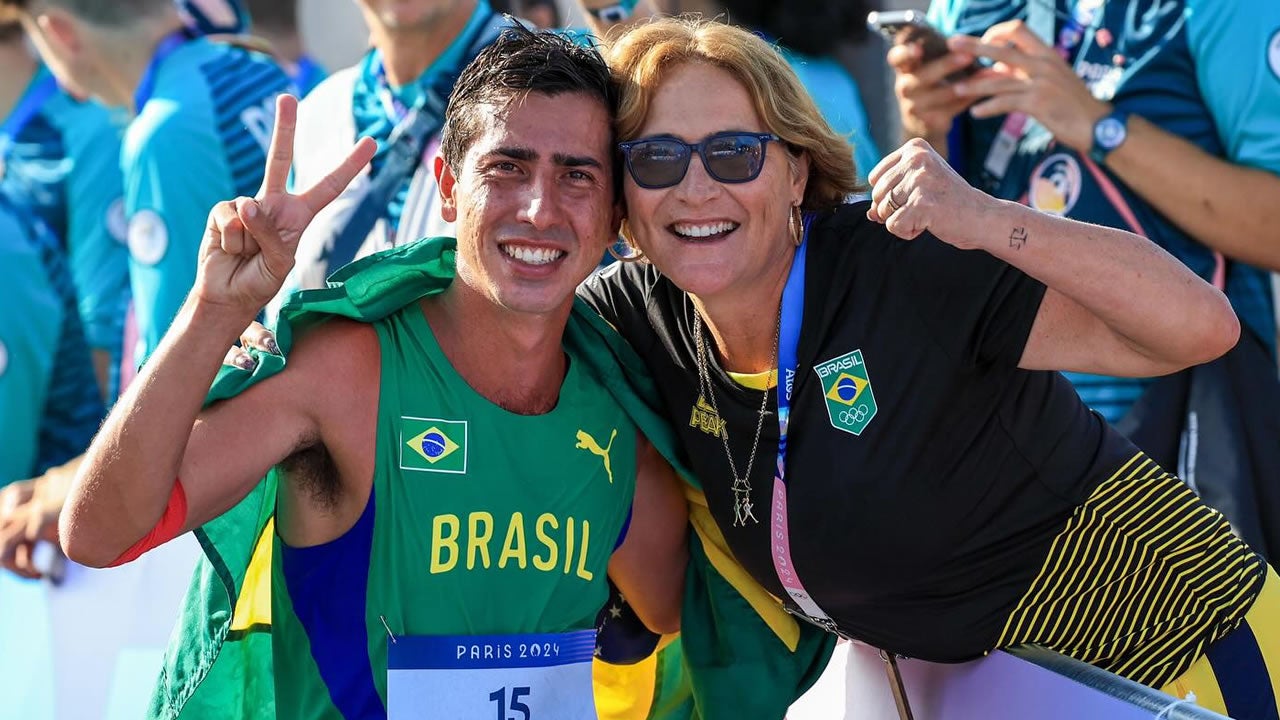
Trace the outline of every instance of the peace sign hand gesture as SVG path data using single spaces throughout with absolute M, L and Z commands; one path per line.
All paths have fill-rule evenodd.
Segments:
M 341 164 L 310 188 L 299 194 L 288 193 L 286 186 L 292 164 L 297 116 L 297 99 L 288 95 L 278 97 L 274 128 L 262 186 L 255 198 L 242 197 L 216 204 L 210 213 L 201 249 L 194 292 L 203 303 L 232 308 L 250 319 L 278 293 L 295 262 L 295 254 L 302 234 L 317 213 L 337 197 L 373 157 L 377 143 L 368 137 L 360 140 Z

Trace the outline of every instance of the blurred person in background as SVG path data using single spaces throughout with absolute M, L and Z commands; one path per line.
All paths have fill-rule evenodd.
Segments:
M 295 157 L 293 182 L 300 187 L 310 186 L 332 167 L 359 138 L 370 137 L 378 142 L 378 151 L 368 169 L 355 179 L 334 202 L 321 211 L 301 238 L 296 265 L 270 313 L 292 290 L 320 287 L 331 272 L 354 259 L 423 237 L 452 234 L 439 213 L 439 196 L 430 160 L 437 154 L 446 101 L 461 70 L 496 38 L 504 20 L 483 0 L 356 0 L 370 31 L 371 49 L 356 65 L 336 71 L 316 87 L 299 108 L 297 143 L 304 150 Z
M 0 11 L 16 14 L 51 71 L 65 85 L 80 88 L 109 106 L 124 108 L 131 115 L 118 162 L 123 171 L 124 207 L 132 304 L 126 320 L 121 362 L 123 391 L 139 363 L 153 351 L 193 283 L 199 244 L 209 209 L 223 197 L 255 193 L 261 182 L 274 111 L 275 96 L 290 84 L 283 72 L 268 58 L 204 39 L 187 28 L 170 0 L 125 0 L 109 3 L 84 0 L 2 0 Z M 43 477 L 42 509 L 36 509 L 46 525 L 32 530 L 33 534 L 50 534 L 57 514 L 44 511 L 60 505 L 79 461 L 79 455 Z
M 250 13 L 242 0 L 175 0 L 175 4 L 182 14 L 185 24 L 197 33 L 205 35 L 239 35 L 248 32 L 250 27 Z
M 0 192 L 0 333 L 0 437 L 5 438 L 0 458 L 0 560 L 0 565 L 27 578 L 40 577 L 31 552 L 37 539 L 56 540 L 56 526 L 41 527 L 31 516 L 44 504 L 31 500 L 44 492 L 39 482 L 27 480 L 77 456 L 88 446 L 105 412 L 97 390 L 89 351 L 79 318 L 71 274 L 58 241 L 39 219 L 30 215 Z
M 130 0 L 106 4 L 79 0 L 4 0 L 4 4 L 18 8 L 29 36 L 53 72 L 110 105 L 126 108 L 131 115 L 122 150 L 130 271 L 137 342 L 125 347 L 126 368 L 134 367 L 152 352 L 193 283 L 199 241 L 209 209 L 223 196 L 254 193 L 262 180 L 262 168 L 274 113 L 275 96 L 288 87 L 288 78 L 269 58 L 199 37 L 186 28 L 172 4 L 163 0 Z
M 12 298 L 4 304 L 10 334 L 16 324 L 30 324 L 24 336 L 61 332 L 87 343 L 93 372 L 70 371 L 80 363 L 75 351 L 60 359 L 52 345 L 47 356 L 35 360 L 28 345 L 24 356 L 11 359 L 7 380 L 9 398 L 4 402 L 5 424 L 14 424 L 9 472 L 24 468 L 18 475 L 5 475 L 4 483 L 14 481 L 0 505 L 0 565 L 30 577 L 34 573 L 29 550 L 37 536 L 54 538 L 58 491 L 74 472 L 75 463 L 64 465 L 85 449 L 94 429 L 83 424 L 101 416 L 103 401 L 112 402 L 118 389 L 124 321 L 129 300 L 128 259 L 119 156 L 123 120 L 97 103 L 66 92 L 34 55 L 13 10 L 0 9 L 0 118 L 0 193 L 5 199 L 5 217 L 22 225 L 14 234 L 38 243 L 38 253 L 48 269 L 49 285 L 78 312 L 78 318 L 65 318 L 61 304 L 45 315 L 36 293 L 14 288 Z M 37 426 L 19 420 L 33 412 L 45 423 L 64 423 L 66 427 L 44 427 L 45 449 L 33 464 L 24 461 L 21 438 Z M 15 397 L 33 398 L 32 394 L 49 397 L 49 406 L 16 407 Z M 55 451 L 47 448 L 49 437 L 63 439 Z M 45 279 L 19 282 L 24 288 Z M 46 377 L 39 368 L 55 370 Z M 69 272 L 70 283 L 61 283 Z
M 857 41 L 866 35 L 866 17 L 873 4 L 856 0 L 834 3 L 827 0 L 797 0 L 783 4 L 763 0 L 598 0 L 580 0 L 594 29 L 603 35 L 613 23 L 637 21 L 655 15 L 700 14 L 707 19 L 724 15 L 728 21 L 754 31 L 777 45 L 835 131 L 848 139 L 852 145 L 859 178 L 862 182 L 881 157 L 873 139 L 858 85 L 850 73 L 835 57 L 836 50 L 844 43 Z
M 67 258 L 79 301 L 80 317 L 93 354 L 96 383 L 108 403 L 116 394 L 125 314 L 129 299 L 128 258 L 119 153 L 124 121 L 98 103 L 70 95 L 32 53 L 14 11 L 0 7 L 0 87 L 0 190 L 25 217 L 38 216 L 51 231 Z
M 300 33 L 298 23 L 298 2 L 289 0 L 248 0 L 247 8 L 252 19 L 254 34 L 268 42 L 278 61 L 292 80 L 299 97 L 304 97 L 327 76 L 327 72 L 318 61 L 308 54 Z
M 561 27 L 561 20 L 559 10 L 554 0 L 496 0 L 490 3 L 495 11 L 501 13 L 507 13 L 525 20 L 538 29 L 555 29 Z
M 1261 398 L 1276 397 L 1276 318 L 1269 269 L 1280 268 L 1280 70 L 1280 4 L 1270 0 L 1225 3 L 1200 0 L 934 0 L 927 17 L 950 38 L 948 55 L 924 64 L 918 44 L 898 44 L 889 50 L 903 122 L 909 135 L 927 138 L 974 185 L 1000 198 L 1018 200 L 1049 213 L 1131 231 L 1150 239 L 1226 292 L 1245 329 L 1238 347 L 1222 360 L 1223 372 L 1194 370 L 1167 381 L 1068 373 L 1084 401 L 1164 463 L 1184 462 L 1181 473 L 1262 552 L 1280 555 L 1280 501 L 1269 488 L 1279 467 L 1280 434 L 1273 409 L 1256 406 Z M 977 58 L 992 64 L 969 78 L 956 77 Z M 1198 450 L 1186 455 L 1180 438 L 1189 430 Z M 1231 460 L 1230 466 L 1213 462 L 1212 453 Z M 1204 396 L 1212 409 L 1192 406 Z M 1196 463 L 1215 472 L 1196 475 Z

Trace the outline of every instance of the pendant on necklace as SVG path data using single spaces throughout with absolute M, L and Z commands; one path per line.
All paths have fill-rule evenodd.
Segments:
M 734 518 L 733 527 L 745 527 L 749 518 L 753 523 L 758 524 L 758 519 L 754 516 L 750 493 L 751 489 L 745 478 L 737 478 L 734 483 L 732 488 L 734 495 Z

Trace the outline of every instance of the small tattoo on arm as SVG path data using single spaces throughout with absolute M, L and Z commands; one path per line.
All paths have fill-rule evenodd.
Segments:
M 1020 250 L 1026 243 L 1028 239 L 1028 235 L 1023 227 L 1016 227 L 1012 232 L 1009 238 L 1010 247 L 1016 250 Z

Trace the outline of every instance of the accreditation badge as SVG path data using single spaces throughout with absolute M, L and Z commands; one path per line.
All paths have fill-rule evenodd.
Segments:
M 594 628 L 570 633 L 479 636 L 411 636 L 388 639 L 387 707 L 389 720 L 494 720 L 596 720 L 592 680 L 592 662 L 595 646 Z

